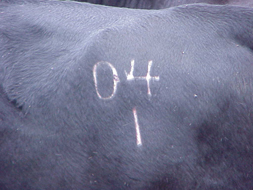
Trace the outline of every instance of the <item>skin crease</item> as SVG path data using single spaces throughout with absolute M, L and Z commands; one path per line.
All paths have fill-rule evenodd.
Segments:
M 63 190 L 75 189 L 96 190 L 156 190 L 160 189 L 177 190 L 209 190 L 253 189 L 253 74 L 253 8 L 234 6 L 214 6 L 203 4 L 182 6 L 159 10 L 141 10 L 109 7 L 85 3 L 52 1 L 31 3 L 24 1 L 16 4 L 0 3 L 0 189 Z
M 253 0 L 65 0 L 68 1 L 74 1 L 85 2 L 109 6 L 120 7 L 132 8 L 137 9 L 160 9 L 172 7 L 181 5 L 185 4 L 200 3 L 204 3 L 216 5 L 231 5 L 249 7 L 253 7 Z M 49 0 L 2 0 L 1 2 L 15 3 L 30 2 L 51 1 Z
M 220 5 L 233 5 L 251 7 L 253 6 L 253 1 L 251 0 L 78 0 L 82 2 L 87 2 L 97 4 L 112 6 L 119 7 L 135 8 L 140 9 L 162 9 L 185 4 L 200 3 L 204 3 Z

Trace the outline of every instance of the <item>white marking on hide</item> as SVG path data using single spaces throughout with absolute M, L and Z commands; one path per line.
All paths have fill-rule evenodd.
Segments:
M 129 74 L 126 73 L 126 70 L 125 72 L 127 76 L 127 80 L 132 80 L 136 77 L 133 76 L 134 66 L 134 62 L 135 64 L 134 60 L 131 60 L 131 69 Z
M 150 73 L 153 61 L 152 63 L 152 59 L 150 62 L 149 60 L 148 67 L 147 75 L 146 76 L 142 76 L 134 77 L 133 73 L 134 71 L 134 65 L 135 63 L 133 59 L 131 62 L 131 68 L 130 73 L 127 73 L 125 70 L 126 77 L 127 75 L 127 80 L 135 80 L 133 79 L 146 80 L 147 82 L 147 94 L 150 96 L 152 96 L 150 88 L 150 81 L 151 79 L 155 81 L 159 81 L 160 77 L 159 79 L 159 76 L 151 76 Z
M 136 136 L 136 140 L 137 146 L 142 146 L 142 144 L 140 130 L 138 122 L 137 112 L 135 106 L 133 109 L 134 120 L 135 122 Z
M 115 94 L 117 89 L 117 85 L 120 81 L 118 76 L 117 71 L 111 63 L 107 62 L 105 62 L 101 61 L 101 62 L 96 63 L 93 68 L 93 74 L 95 86 L 96 91 L 97 95 L 100 99 L 107 100 L 113 98 Z M 97 67 L 102 64 L 105 64 L 109 66 L 111 68 L 113 75 L 113 91 L 111 95 L 107 97 L 102 97 L 98 90 L 97 83 Z

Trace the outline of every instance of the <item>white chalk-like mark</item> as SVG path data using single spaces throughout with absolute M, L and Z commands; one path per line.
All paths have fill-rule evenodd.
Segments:
M 146 76 L 142 76 L 134 77 L 133 73 L 134 71 L 134 65 L 135 63 L 133 59 L 131 62 L 131 68 L 130 73 L 127 73 L 125 70 L 126 77 L 127 75 L 127 80 L 132 80 L 136 79 L 145 80 L 147 81 L 147 94 L 150 96 L 152 96 L 150 88 L 150 80 L 159 81 L 160 77 L 159 79 L 159 76 L 151 76 L 150 73 L 152 65 L 152 63 L 153 63 L 151 59 L 148 64 L 148 69 L 147 74 Z
M 150 73 L 152 65 L 153 62 L 151 61 L 149 61 L 148 66 L 148 71 L 146 77 L 148 89 L 148 95 L 151 96 L 150 84 L 150 80 L 153 79 L 155 81 L 159 81 L 159 76 L 152 76 L 154 77 L 150 76 Z
M 127 76 L 127 80 L 133 80 L 134 78 L 133 74 L 134 68 L 134 62 L 135 64 L 134 60 L 131 60 L 131 69 L 129 74 L 127 74 L 126 70 L 125 72 Z
M 117 71 L 111 63 L 102 61 L 97 63 L 96 63 L 93 68 L 93 74 L 95 86 L 96 91 L 97 95 L 100 99 L 107 100 L 113 98 L 116 93 L 117 87 L 117 85 L 120 81 L 118 76 Z M 113 91 L 111 95 L 107 97 L 102 97 L 98 90 L 97 83 L 97 67 L 102 64 L 106 64 L 107 65 L 111 68 L 113 75 Z
M 133 109 L 134 120 L 135 122 L 136 136 L 136 140 L 137 146 L 142 146 L 141 136 L 140 131 L 140 129 L 138 121 L 137 112 L 135 106 Z

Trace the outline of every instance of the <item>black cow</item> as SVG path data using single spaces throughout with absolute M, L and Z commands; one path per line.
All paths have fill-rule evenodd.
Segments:
M 191 5 L 159 10 L 132 10 L 73 2 L 56 2 L 51 1 L 42 3 L 0 4 L 0 160 L 0 190 L 18 190 L 16 189 L 65 190 L 76 189 L 95 190 L 120 189 L 145 190 L 168 189 L 172 190 L 187 189 L 216 189 L 220 190 L 243 189 L 253 189 L 253 17 L 253 9 L 229 6 Z

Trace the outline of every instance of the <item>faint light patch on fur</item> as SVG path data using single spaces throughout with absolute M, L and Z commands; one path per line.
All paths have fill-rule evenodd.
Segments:
M 113 65 L 111 63 L 102 61 L 97 63 L 96 63 L 93 68 L 93 75 L 95 87 L 97 95 L 99 98 L 105 100 L 112 99 L 116 93 L 117 89 L 117 85 L 120 81 L 118 76 L 117 71 Z M 111 69 L 113 74 L 113 91 L 111 95 L 107 97 L 102 97 L 100 93 L 99 92 L 97 85 L 97 69 L 99 65 L 103 65 L 102 64 L 108 65 Z
M 150 88 L 150 80 L 157 81 L 159 81 L 159 76 L 151 76 L 150 73 L 152 65 L 152 60 L 149 61 L 148 66 L 148 70 L 146 76 L 141 76 L 135 77 L 133 74 L 134 70 L 134 66 L 135 62 L 134 60 L 131 60 L 131 68 L 130 73 L 125 72 L 127 79 L 128 80 L 135 80 L 133 79 L 146 80 L 147 82 L 147 92 L 148 96 L 152 96 Z
M 142 146 L 142 142 L 141 138 L 140 129 L 138 121 L 137 113 L 136 108 L 135 106 L 133 109 L 134 120 L 135 122 L 136 136 L 136 140 L 137 146 Z

